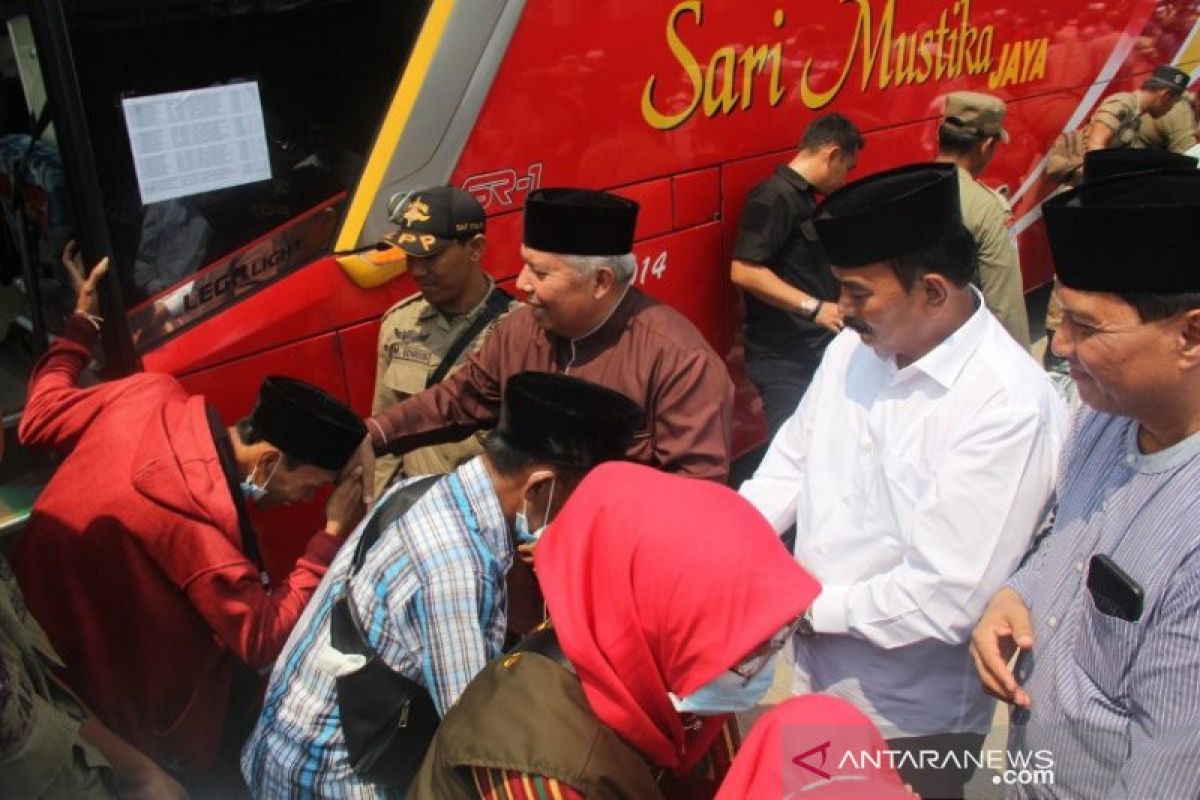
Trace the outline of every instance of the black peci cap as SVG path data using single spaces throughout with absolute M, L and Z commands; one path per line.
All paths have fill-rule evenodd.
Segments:
M 254 427 L 266 441 L 297 461 L 331 471 L 340 470 L 368 433 L 362 420 L 346 405 L 315 386 L 289 377 L 269 376 L 263 382 L 250 418 Z
M 547 188 L 532 192 L 526 200 L 524 218 L 524 245 L 546 252 L 573 255 L 623 255 L 631 252 L 639 206 L 636 202 L 609 193 L 585 189 L 563 188 Z
M 922 163 L 885 171 L 853 182 L 832 193 L 813 210 L 813 223 L 832 265 L 839 267 L 857 267 L 902 256 L 921 248 L 940 242 L 955 225 L 961 226 L 957 166 L 946 163 Z
M 1200 292 L 1200 209 L 1200 169 L 1134 173 L 1088 182 L 1071 191 L 1049 198 L 1042 208 L 1057 277 L 1063 285 L 1077 290 L 1120 293 L 1177 293 Z
M 511 446 L 533 457 L 588 470 L 601 461 L 623 459 L 633 435 L 642 421 L 643 413 L 639 405 L 623 394 L 579 378 L 555 373 L 528 371 L 511 376 L 505 385 L 499 423 L 495 431 Z
M 1172 152 L 1149 148 L 1116 147 L 1089 151 L 1084 155 L 1084 182 L 1092 182 L 1120 175 L 1162 169 L 1174 170 L 1196 168 L 1197 158 Z

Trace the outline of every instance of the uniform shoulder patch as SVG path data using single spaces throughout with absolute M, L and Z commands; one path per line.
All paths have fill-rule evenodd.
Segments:
M 1003 193 L 977 178 L 975 178 L 975 183 L 986 191 L 990 197 L 994 199 L 1003 208 L 1006 213 L 1011 213 L 1011 205 L 1007 196 Z
M 381 320 L 386 320 L 398 312 L 407 309 L 411 309 L 417 304 L 424 302 L 423 296 L 419 293 L 415 293 L 399 301 L 387 309 L 381 317 Z

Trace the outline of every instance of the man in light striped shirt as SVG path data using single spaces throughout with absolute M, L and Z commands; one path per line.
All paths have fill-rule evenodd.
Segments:
M 513 561 L 515 535 L 535 538 L 593 464 L 622 456 L 642 416 L 641 409 L 624 395 L 571 376 L 527 371 L 511 377 L 505 387 L 499 424 L 485 444 L 485 452 L 436 482 L 400 517 L 384 520 L 381 534 L 349 581 L 351 564 L 364 530 L 401 484 L 389 491 L 340 550 L 274 666 L 260 718 L 242 753 L 242 771 L 253 796 L 265 798 L 355 798 L 404 797 L 403 788 L 372 783 L 355 772 L 346 746 L 336 678 L 353 670 L 330 644 L 331 607 L 343 591 L 349 591 L 369 645 L 387 667 L 422 685 L 430 694 L 439 716 L 444 716 L 474 676 L 500 651 L 505 631 L 505 576 Z
M 1200 172 L 1167 170 L 1090 183 L 1045 203 L 1044 211 L 1065 314 L 1052 346 L 1066 360 L 1084 403 L 1063 457 L 1056 524 L 1039 548 L 992 599 L 973 636 L 972 649 L 984 688 L 1013 705 L 1006 768 L 1000 776 L 1010 797 L 1191 799 L 1200 796 L 1200 225 Z M 1019 650 L 1014 670 L 1007 665 Z

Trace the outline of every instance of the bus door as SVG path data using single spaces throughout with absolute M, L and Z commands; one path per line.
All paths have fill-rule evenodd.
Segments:
M 47 64 L 41 33 L 45 15 L 17 4 L 5 4 L 0 35 L 0 414 L 3 418 L 3 462 L 0 466 L 0 548 L 22 527 L 34 500 L 54 468 L 50 454 L 27 452 L 18 446 L 16 433 L 32 368 L 74 308 L 74 290 L 58 260 L 66 242 L 76 236 L 77 207 L 72 196 L 78 180 L 65 169 L 64 139 L 71 131 L 48 98 L 58 87 L 52 58 Z M 113 364 L 121 362 L 120 354 L 114 354 Z
M 99 356 L 106 378 L 136 370 L 163 344 L 329 254 L 343 214 L 431 3 L 384 0 L 261 0 L 221 3 L 199 0 L 29 0 L 28 8 L 8 3 L 0 55 L 0 187 L 4 220 L 0 234 L 0 403 L 11 431 L 19 417 L 30 369 L 73 308 L 73 292 L 58 261 L 65 241 L 80 240 L 88 266 L 107 254 L 114 264 L 103 287 L 106 340 Z M 276 367 L 346 396 L 335 346 L 300 346 L 294 367 Z M 32 470 L 10 450 L 0 490 L 0 505 L 28 506 L 49 469 Z M 223 414 L 247 413 L 257 379 L 215 398 Z M 6 499 L 10 484 L 28 483 L 27 491 Z

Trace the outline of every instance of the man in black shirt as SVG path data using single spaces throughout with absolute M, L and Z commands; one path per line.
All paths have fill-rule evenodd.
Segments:
M 843 326 L 837 304 L 838 287 L 810 219 L 818 194 L 827 194 L 843 186 L 865 142 L 851 121 L 834 112 L 814 119 L 804 132 L 796 156 L 751 190 L 745 203 L 731 267 L 731 281 L 745 292 L 745 343 L 748 373 L 762 395 L 769 434 L 771 438 L 796 408 L 810 382 L 828 342 Z

